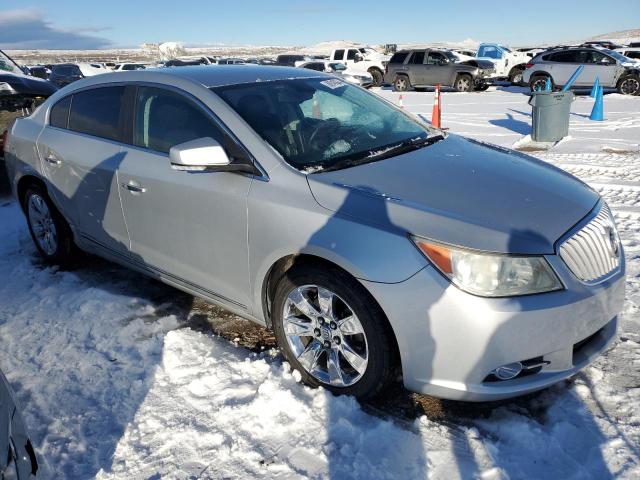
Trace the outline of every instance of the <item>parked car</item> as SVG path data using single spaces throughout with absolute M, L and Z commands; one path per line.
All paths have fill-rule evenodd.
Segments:
M 51 72 L 46 66 L 38 65 L 33 65 L 35 66 L 31 66 L 27 67 L 29 72 L 29 75 L 46 80 L 48 80 L 49 77 Z
M 174 67 L 189 66 L 210 65 L 215 64 L 206 57 L 198 57 L 200 58 L 180 59 L 172 59 L 164 62 L 164 67 Z
M 121 63 L 116 65 L 113 69 L 113 71 L 125 71 L 138 70 L 142 70 L 146 68 L 146 65 L 139 63 Z
M 620 48 L 615 50 L 615 51 L 624 56 L 632 60 L 632 61 L 636 61 L 640 60 L 640 48 L 636 47 L 623 47 L 625 48 Z
M 611 212 L 597 192 L 567 173 L 524 154 L 441 132 L 367 91 L 313 70 L 258 66 L 135 71 L 84 79 L 55 94 L 30 116 L 15 120 L 7 139 L 6 156 L 12 191 L 22 205 L 35 246 L 46 262 L 71 262 L 78 247 L 148 274 L 272 329 L 285 357 L 306 383 L 362 398 L 375 395 L 400 372 L 407 389 L 446 398 L 480 401 L 511 397 L 544 388 L 581 370 L 613 342 L 625 287 L 625 259 Z
M 542 89 L 549 78 L 554 88 L 563 87 L 574 72 L 580 65 L 584 67 L 574 84 L 575 88 L 590 88 L 598 77 L 601 86 L 608 88 L 616 88 L 619 93 L 631 95 L 640 95 L 640 62 L 635 62 L 615 51 L 593 47 L 569 47 L 551 50 L 541 53 L 531 60 L 522 79 L 529 84 L 532 91 Z
M 458 92 L 469 92 L 475 90 L 484 91 L 489 87 L 488 79 L 489 71 L 476 66 L 457 63 L 457 57 L 449 51 L 432 49 L 417 49 L 413 50 L 402 50 L 395 53 L 387 64 L 384 79 L 385 83 L 391 83 L 395 91 L 404 91 L 414 88 L 422 88 L 439 84 L 443 86 L 455 88 Z
M 109 70 L 105 68 L 101 68 L 88 64 L 81 63 L 77 64 L 71 63 L 53 65 L 49 79 L 49 81 L 53 83 L 59 87 L 63 87 L 80 79 L 109 72 Z
M 8 111 L 13 112 L 21 110 L 30 110 L 39 102 L 50 96 L 57 90 L 56 86 L 45 80 L 32 76 L 25 75 L 20 67 L 8 56 L 4 52 L 0 50 L 0 111 Z
M 329 61 L 343 63 L 351 70 L 365 72 L 371 75 L 373 79 L 373 85 L 378 86 L 382 85 L 384 78 L 384 74 L 385 68 L 390 57 L 387 55 L 381 54 L 370 47 L 363 46 L 341 49 L 334 49 L 329 56 Z
M 277 56 L 275 64 L 278 66 L 285 66 L 294 67 L 302 63 L 311 61 L 315 60 L 311 56 L 298 54 L 282 54 Z
M 506 80 L 515 85 L 521 85 L 523 81 L 522 76 L 527 64 L 531 58 L 527 53 L 523 52 L 514 51 L 503 45 L 492 43 L 484 43 L 479 45 L 476 56 L 476 58 L 491 61 L 494 65 L 495 69 L 492 75 L 492 81 L 502 81 Z
M 349 70 L 345 64 L 327 61 L 314 61 L 304 63 L 298 66 L 301 68 L 309 69 L 322 72 L 330 73 L 350 83 L 366 88 L 370 87 L 373 83 L 373 79 L 371 75 L 365 72 L 355 71 Z
M 24 480 L 36 477 L 38 469 L 38 464 L 34 449 L 27 430 L 26 425 L 16 401 L 15 396 L 4 374 L 0 370 L 0 453 L 0 477 L 4 480 Z

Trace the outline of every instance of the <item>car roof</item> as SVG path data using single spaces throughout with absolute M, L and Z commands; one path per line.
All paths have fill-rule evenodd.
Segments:
M 131 71 L 124 71 L 116 76 L 109 73 L 96 76 L 76 82 L 71 85 L 86 86 L 125 81 L 146 82 L 155 82 L 162 83 L 172 78 L 178 81 L 182 79 L 195 83 L 208 88 L 230 85 L 272 81 L 322 77 L 328 77 L 324 73 L 311 70 L 291 67 L 267 66 L 251 64 L 246 64 L 240 67 L 236 65 L 213 65 L 191 66 L 168 68 L 155 68 Z

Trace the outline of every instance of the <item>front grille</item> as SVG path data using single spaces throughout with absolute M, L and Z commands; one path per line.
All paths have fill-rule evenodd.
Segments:
M 620 242 L 611 211 L 604 203 L 598 215 L 562 244 L 560 248 L 560 256 L 574 275 L 584 282 L 592 284 L 602 281 L 620 267 L 621 248 Z

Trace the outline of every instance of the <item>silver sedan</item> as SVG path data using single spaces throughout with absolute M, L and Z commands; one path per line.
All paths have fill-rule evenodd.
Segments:
M 220 305 L 248 319 L 273 329 L 282 352 L 307 384 L 362 398 L 375 395 L 401 372 L 406 388 L 441 397 L 474 401 L 500 399 L 538 390 L 577 373 L 612 343 L 624 294 L 624 257 L 612 215 L 597 193 L 570 175 L 526 155 L 441 132 L 361 88 L 324 73 L 292 68 L 220 66 L 126 72 L 80 80 L 54 94 L 32 116 L 15 121 L 7 139 L 7 164 L 14 194 L 23 207 L 36 248 L 49 262 L 70 262 L 79 248 L 106 257 Z

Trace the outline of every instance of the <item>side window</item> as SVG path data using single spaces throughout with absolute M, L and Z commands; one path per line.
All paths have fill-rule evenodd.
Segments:
M 640 51 L 628 51 L 624 53 L 625 56 L 632 59 L 640 59 Z
M 70 109 L 72 96 L 69 95 L 56 103 L 52 108 L 49 115 L 49 121 L 50 125 L 55 127 L 67 129 L 68 128 L 69 112 Z
M 565 63 L 578 63 L 580 60 L 580 56 L 579 51 L 567 51 L 563 52 L 559 52 L 551 55 L 549 59 L 554 62 Z
M 408 54 L 408 52 L 398 52 L 393 55 L 389 61 L 389 63 L 394 64 L 403 64 Z
M 338 50 L 336 50 L 335 53 L 334 60 L 343 60 L 344 58 L 344 50 L 342 49 Z
M 420 65 L 424 63 L 425 52 L 423 51 L 417 51 L 413 52 L 412 56 L 409 62 L 411 64 L 418 64 Z
M 223 133 L 201 109 L 181 95 L 167 90 L 150 87 L 138 87 L 134 125 L 134 145 L 167 154 L 172 146 L 203 137 L 211 137 L 224 145 Z
M 355 60 L 356 56 L 356 55 L 358 52 L 358 50 L 354 49 L 349 49 L 348 52 L 347 56 L 347 60 Z
M 608 65 L 615 64 L 615 60 L 608 56 L 600 52 L 594 51 L 587 51 L 587 63 L 593 64 L 604 65 Z
M 122 122 L 122 101 L 125 90 L 125 86 L 97 88 L 83 91 L 74 94 L 70 110 L 69 121 L 69 129 L 74 131 L 121 142 Z

